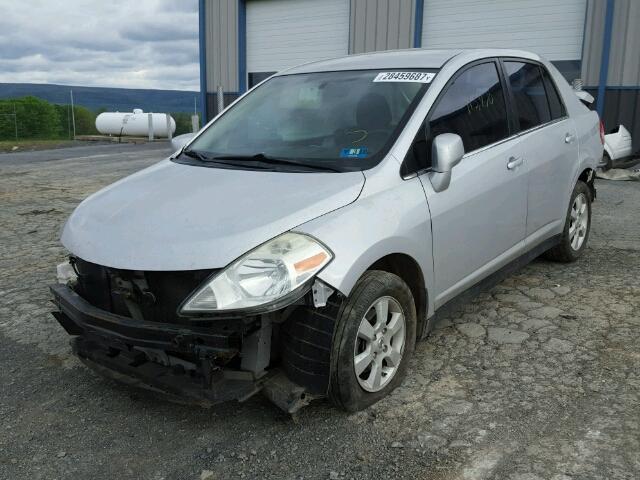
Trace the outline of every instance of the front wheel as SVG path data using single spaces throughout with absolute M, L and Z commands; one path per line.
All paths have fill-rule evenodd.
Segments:
M 591 193 L 589 188 L 586 183 L 578 180 L 572 193 L 569 209 L 566 216 L 565 225 L 560 243 L 545 253 L 545 256 L 552 260 L 563 262 L 572 262 L 577 260 L 583 253 L 586 247 L 590 231 L 591 219 Z
M 370 406 L 388 394 L 400 384 L 405 376 L 408 362 L 414 350 L 416 338 L 416 310 L 413 297 L 409 288 L 401 278 L 391 273 L 380 271 L 369 271 L 359 280 L 340 312 L 336 324 L 331 353 L 331 372 L 329 390 L 329 397 L 337 405 L 348 411 L 358 411 Z

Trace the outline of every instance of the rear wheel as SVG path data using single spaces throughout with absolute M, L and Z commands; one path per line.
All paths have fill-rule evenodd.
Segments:
M 604 152 L 603 157 L 601 165 L 602 170 L 605 171 L 609 170 L 613 168 L 613 164 L 611 159 L 608 153 Z
M 570 204 L 566 217 L 565 225 L 560 243 L 545 253 L 545 256 L 552 260 L 564 262 L 572 262 L 577 260 L 583 253 L 586 247 L 590 231 L 591 217 L 591 192 L 588 186 L 583 181 L 578 181 L 572 193 Z
M 331 372 L 329 390 L 329 397 L 337 405 L 349 411 L 357 411 L 368 407 L 388 394 L 400 384 L 405 376 L 408 362 L 414 350 L 416 337 L 416 311 L 413 297 L 409 288 L 401 278 L 391 273 L 379 271 L 370 271 L 365 273 L 355 286 L 352 293 L 343 306 L 337 319 L 331 354 Z

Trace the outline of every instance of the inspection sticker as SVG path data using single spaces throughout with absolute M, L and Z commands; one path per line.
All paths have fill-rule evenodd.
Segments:
M 340 153 L 340 158 L 366 158 L 368 155 L 368 151 L 367 147 L 360 147 L 356 148 L 343 148 Z
M 395 72 L 381 72 L 374 78 L 373 82 L 406 82 L 429 83 L 434 79 L 436 73 L 428 72 L 393 71 Z

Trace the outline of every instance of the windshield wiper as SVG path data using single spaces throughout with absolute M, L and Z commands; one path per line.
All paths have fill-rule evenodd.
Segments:
M 226 161 L 222 159 L 215 157 L 207 155 L 201 151 L 186 149 L 181 152 L 180 156 L 184 155 L 199 161 L 199 162 L 211 164 L 216 164 L 221 166 L 236 167 L 240 165 L 237 161 Z M 272 167 L 261 165 L 262 166 L 252 165 L 252 169 L 266 170 L 272 168 Z
M 184 149 L 181 153 L 181 155 L 185 155 L 191 158 L 193 158 L 204 162 L 210 160 L 210 157 L 199 151 L 188 149 Z
M 275 165 L 294 166 L 317 170 L 340 172 L 340 170 L 329 166 L 316 163 L 310 163 L 303 161 L 299 161 L 291 159 L 287 159 L 270 156 L 263 153 L 258 153 L 253 155 L 221 155 L 208 157 L 209 161 L 227 160 L 253 162 L 257 162 Z

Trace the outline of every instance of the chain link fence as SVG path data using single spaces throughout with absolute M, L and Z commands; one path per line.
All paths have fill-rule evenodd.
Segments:
M 95 129 L 95 113 L 85 107 L 77 106 L 73 107 L 73 113 L 70 105 L 63 105 L 53 104 L 35 97 L 25 97 L 16 99 L 0 100 L 0 141 L 16 141 L 32 139 L 73 139 L 73 117 L 75 116 L 76 135 L 87 135 L 97 133 Z
M 78 136 L 98 135 L 95 125 L 95 121 L 98 114 L 109 109 L 105 106 L 96 111 L 75 104 L 72 111 L 71 104 L 54 104 L 35 97 L 28 96 L 20 98 L 0 100 L 0 141 L 47 140 L 71 140 Z M 172 112 L 170 114 L 176 122 L 175 136 L 192 131 L 192 114 L 185 112 Z M 116 107 L 109 111 L 117 111 Z

